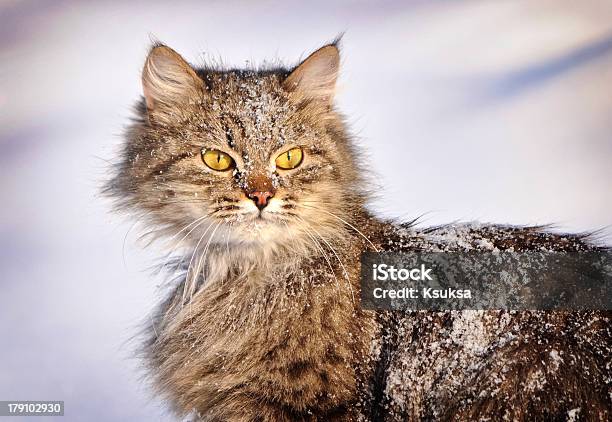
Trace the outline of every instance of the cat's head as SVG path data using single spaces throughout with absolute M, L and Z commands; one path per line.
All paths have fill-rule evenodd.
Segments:
M 173 50 L 163 45 L 154 46 L 147 57 L 142 74 L 144 98 L 139 107 L 140 115 L 128 131 L 118 171 L 107 189 L 122 207 L 138 212 L 162 234 L 185 239 L 186 244 L 212 243 L 256 245 L 286 245 L 305 243 L 313 244 L 313 238 L 334 238 L 361 200 L 361 176 L 356 166 L 354 153 L 341 118 L 333 106 L 335 88 L 339 67 L 339 52 L 336 44 L 329 44 L 314 52 L 293 69 L 278 68 L 262 70 L 223 70 L 211 68 L 195 69 Z

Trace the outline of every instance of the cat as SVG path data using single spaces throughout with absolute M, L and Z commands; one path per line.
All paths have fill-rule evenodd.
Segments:
M 179 279 L 157 311 L 145 345 L 146 362 L 154 387 L 180 417 L 190 416 L 207 421 L 281 421 L 556 420 L 578 417 L 587 420 L 609 420 L 611 411 L 610 386 L 610 313 L 602 311 L 373 311 L 360 308 L 360 257 L 364 251 L 428 251 L 511 250 L 590 251 L 605 250 L 586 235 L 560 235 L 547 232 L 546 228 L 471 224 L 454 224 L 426 229 L 377 218 L 365 208 L 369 198 L 367 171 L 341 113 L 333 105 L 340 60 L 337 41 L 319 48 L 294 68 L 235 69 L 195 68 L 163 43 L 152 46 L 142 72 L 143 95 L 105 192 L 114 198 L 117 209 L 137 216 L 181 254 L 171 265 Z

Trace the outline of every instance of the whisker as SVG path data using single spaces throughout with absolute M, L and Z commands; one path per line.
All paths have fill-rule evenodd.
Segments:
M 229 227 L 226 231 L 226 250 L 228 255 L 230 254 L 229 243 L 229 237 L 230 231 L 233 225 L 233 222 L 231 222 L 229 223 Z
M 339 289 L 339 283 L 332 265 L 331 266 L 331 262 L 328 257 L 328 256 L 322 246 L 316 239 L 315 237 L 311 235 L 307 227 L 306 226 L 307 223 L 303 220 L 301 221 L 303 222 L 302 227 L 307 235 L 308 235 L 315 245 L 320 251 L 323 257 L 327 263 L 330 269 L 331 273 L 335 280 L 338 287 Z
M 345 220 L 338 216 L 330 212 L 320 208 L 306 205 L 301 205 L 304 206 L 304 207 L 314 209 L 318 211 L 324 212 L 333 217 L 344 223 L 348 226 L 354 230 L 362 237 L 373 247 L 376 252 L 380 252 L 380 251 L 371 241 L 368 237 L 364 235 L 361 231 Z
M 151 213 L 147 213 L 147 214 L 137 219 L 130 227 L 127 231 L 124 237 L 122 245 L 122 256 L 124 268 L 127 268 L 127 262 L 125 254 L 125 250 L 127 239 L 131 231 L 140 223 L 141 223 L 144 218 L 150 214 Z
M 202 263 L 206 264 L 205 260 L 209 250 L 209 247 L 214 237 L 217 230 L 220 226 L 222 222 L 218 222 L 212 232 L 206 244 L 202 255 L 198 262 L 195 273 L 196 277 L 195 282 L 191 285 L 190 298 L 190 303 L 194 293 L 197 288 L 197 277 L 199 277 L 201 267 Z
M 335 256 L 339 263 L 342 269 L 351 293 L 352 302 L 355 303 L 354 293 L 348 273 L 343 263 L 339 257 L 335 250 L 331 245 L 312 225 L 305 221 L 306 220 L 301 219 L 304 223 L 310 227 L 328 247 Z
M 208 215 L 204 215 L 193 222 L 186 226 L 174 235 L 170 240 L 174 239 L 176 237 L 194 223 L 198 222 L 194 227 L 190 229 L 188 233 L 185 234 L 174 246 L 168 255 L 166 260 L 160 269 L 159 274 L 162 272 L 169 262 L 173 255 L 176 250 L 185 239 L 188 238 L 191 233 L 198 227 L 206 221 L 204 219 L 208 217 Z M 212 226 L 212 221 L 211 224 Z
M 193 252 L 187 268 L 185 284 L 183 291 L 182 300 L 183 305 L 187 296 L 186 295 L 187 285 L 193 283 L 193 273 L 191 269 L 195 255 L 200 245 L 210 228 L 214 223 L 213 221 L 207 228 L 204 232 L 199 239 Z M 197 279 L 197 274 L 196 277 Z

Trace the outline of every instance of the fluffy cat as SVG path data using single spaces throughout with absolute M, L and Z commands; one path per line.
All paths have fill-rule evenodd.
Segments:
M 452 225 L 424 230 L 379 219 L 365 209 L 368 194 L 365 173 L 343 119 L 333 103 L 340 56 L 336 43 L 320 48 L 294 68 L 272 68 L 257 70 L 194 68 L 168 46 L 153 45 L 142 72 L 144 96 L 126 136 L 121 159 L 105 191 L 115 197 L 117 208 L 138 215 L 183 256 L 173 263 L 180 280 L 159 308 L 145 348 L 152 381 L 161 395 L 169 401 L 179 417 L 190 415 L 205 421 L 560 420 L 577 416 L 586 420 L 610 419 L 610 333 L 608 312 L 447 311 L 389 312 L 364 311 L 359 304 L 360 254 L 365 251 L 526 250 L 577 251 L 601 249 L 583 235 L 554 235 L 540 228 L 474 225 Z

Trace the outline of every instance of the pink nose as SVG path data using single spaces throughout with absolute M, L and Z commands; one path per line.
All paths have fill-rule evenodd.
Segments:
M 255 192 L 250 192 L 248 195 L 250 199 L 252 199 L 260 210 L 264 208 L 268 203 L 270 198 L 274 196 L 273 192 L 267 191 L 253 191 Z

